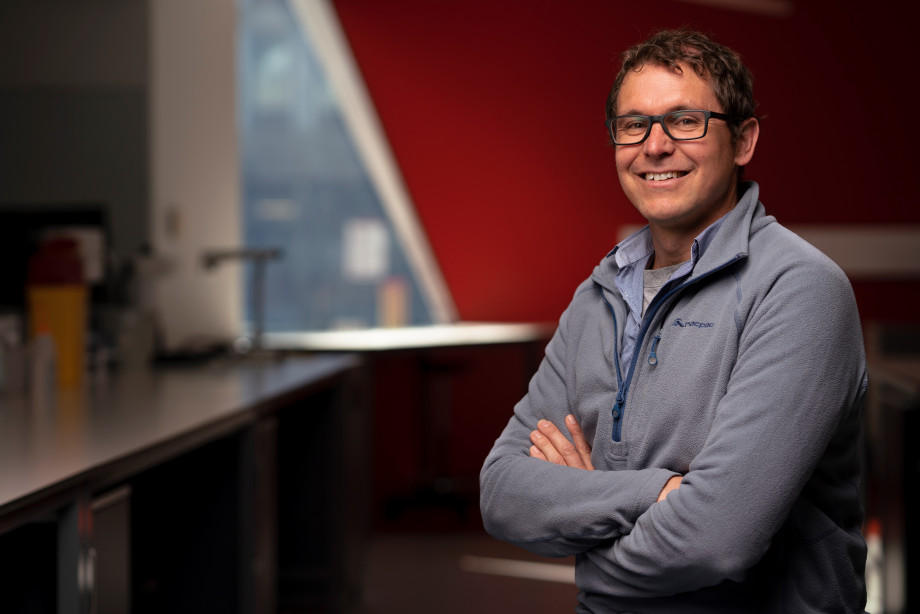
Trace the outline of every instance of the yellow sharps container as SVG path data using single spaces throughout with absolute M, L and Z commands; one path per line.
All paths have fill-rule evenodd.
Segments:
M 88 325 L 88 298 L 87 287 L 83 282 L 82 263 L 74 240 L 67 238 L 58 238 L 43 242 L 34 256 L 30 259 L 27 284 L 27 294 L 30 336 L 33 340 L 40 332 L 49 332 L 55 342 L 57 361 L 57 385 L 63 388 L 79 387 L 84 380 L 86 347 L 86 333 Z

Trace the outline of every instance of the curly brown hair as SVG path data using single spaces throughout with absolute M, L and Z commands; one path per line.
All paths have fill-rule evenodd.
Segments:
M 724 113 L 739 119 L 730 123 L 733 141 L 740 137 L 740 121 L 755 116 L 754 112 L 756 105 L 753 95 L 753 78 L 751 72 L 743 63 L 739 54 L 733 50 L 714 41 L 705 34 L 685 28 L 670 30 L 662 30 L 626 50 L 621 56 L 622 65 L 606 102 L 606 116 L 608 120 L 616 116 L 617 97 L 626 74 L 630 71 L 637 71 L 649 63 L 668 67 L 678 73 L 682 72 L 681 63 L 691 66 L 699 77 L 709 82 Z

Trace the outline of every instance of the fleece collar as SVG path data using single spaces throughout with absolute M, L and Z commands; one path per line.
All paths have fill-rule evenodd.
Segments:
M 759 185 L 755 182 L 751 181 L 741 184 L 742 195 L 735 207 L 716 223 L 720 225 L 715 231 L 715 235 L 709 238 L 710 243 L 696 262 L 690 280 L 699 277 L 734 260 L 746 258 L 748 254 L 750 239 L 754 232 L 771 223 L 775 222 L 775 218 L 766 215 L 764 207 L 759 201 Z M 607 289 L 613 289 L 616 275 L 620 267 L 616 260 L 629 261 L 635 259 L 618 253 L 622 247 L 629 247 L 639 241 L 645 241 L 639 236 L 649 231 L 647 226 L 615 247 L 595 268 L 592 279 Z

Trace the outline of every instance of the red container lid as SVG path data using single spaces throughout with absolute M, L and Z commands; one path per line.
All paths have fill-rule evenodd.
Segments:
M 28 261 L 27 285 L 59 285 L 84 284 L 83 265 L 77 240 L 67 237 L 54 237 L 42 242 L 37 250 Z

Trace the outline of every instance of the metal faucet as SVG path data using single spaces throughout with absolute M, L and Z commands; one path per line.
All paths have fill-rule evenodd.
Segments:
M 234 248 L 209 250 L 203 253 L 202 262 L 205 269 L 209 271 L 225 260 L 242 260 L 251 261 L 253 265 L 253 276 L 250 297 L 253 320 L 253 331 L 251 337 L 252 346 L 250 351 L 260 352 L 263 348 L 264 317 L 264 307 L 266 295 L 264 275 L 266 266 L 269 261 L 280 259 L 283 255 L 283 251 L 279 248 Z

